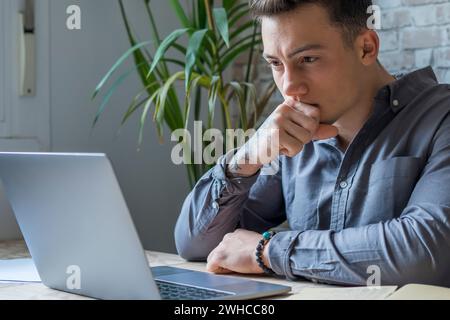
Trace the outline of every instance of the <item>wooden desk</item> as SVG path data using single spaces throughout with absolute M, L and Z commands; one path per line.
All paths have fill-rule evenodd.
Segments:
M 9 300 L 14 299 L 23 300 L 71 300 L 88 299 L 88 298 L 51 289 L 39 283 L 25 284 L 0 284 L 0 300 Z M 187 262 L 175 254 L 171 254 L 159 252 L 146 251 L 147 258 L 151 266 L 161 266 L 165 265 L 172 266 L 200 271 L 205 271 L 205 263 L 195 263 Z M 6 259 L 29 258 L 30 256 L 24 241 L 8 241 L 6 242 L 0 242 L 0 259 Z M 236 275 L 234 276 L 244 277 L 256 280 L 279 284 L 287 285 L 292 287 L 292 294 L 299 293 L 303 288 L 318 287 L 326 288 L 331 286 L 319 284 L 315 284 L 311 282 L 303 281 L 291 282 L 293 281 L 282 280 L 264 276 L 250 276 Z M 271 299 L 287 299 L 290 295 L 274 297 Z

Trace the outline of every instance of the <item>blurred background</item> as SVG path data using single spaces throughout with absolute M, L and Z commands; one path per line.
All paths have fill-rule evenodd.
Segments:
M 190 188 L 184 167 L 173 164 L 170 157 L 173 145 L 170 141 L 169 131 L 165 130 L 165 141 L 161 144 L 154 126 L 149 121 L 144 130 L 143 144 L 138 145 L 138 130 L 139 114 L 134 115 L 121 127 L 122 116 L 131 99 L 142 86 L 138 74 L 132 74 L 109 101 L 108 108 L 92 130 L 92 124 L 99 106 L 99 101 L 91 101 L 92 94 L 98 83 L 120 56 L 131 47 L 122 18 L 118 2 L 114 0 L 36 0 L 35 5 L 35 91 L 33 96 L 19 96 L 19 81 L 18 12 L 24 9 L 25 0 L 0 0 L 0 151 L 105 152 L 111 159 L 127 203 L 145 249 L 174 252 L 173 229 L 183 201 Z M 376 0 L 382 10 L 380 35 L 382 43 L 381 61 L 391 73 L 404 73 L 430 65 L 434 68 L 440 82 L 450 82 L 450 2 L 446 0 Z M 143 0 L 125 0 L 126 11 L 131 22 L 133 31 L 139 40 L 150 40 L 149 23 Z M 151 0 L 156 24 L 163 38 L 181 26 L 168 0 Z M 0 215 L 0 239 L 13 237 L 17 230 L 12 217 L 1 200 Z M 69 30 L 66 25 L 68 17 L 67 8 L 76 4 L 81 10 L 81 29 Z M 268 86 L 271 82 L 271 73 L 261 60 L 254 70 L 255 82 L 259 86 Z M 247 64 L 247 59 L 236 59 L 230 77 L 239 77 Z M 265 115 L 280 101 L 280 95 L 275 93 L 269 102 Z M 132 60 L 124 62 L 124 69 L 134 66 Z

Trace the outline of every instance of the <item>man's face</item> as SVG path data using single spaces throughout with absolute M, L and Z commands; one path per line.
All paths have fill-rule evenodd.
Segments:
M 321 123 L 333 124 L 358 104 L 359 95 L 362 90 L 362 76 L 364 70 L 355 50 L 347 47 L 340 29 L 331 25 L 327 12 L 324 8 L 316 5 L 303 5 L 294 11 L 271 17 L 262 17 L 262 33 L 264 48 L 264 56 L 271 66 L 276 84 L 284 98 L 293 98 L 302 102 L 316 106 L 321 110 Z

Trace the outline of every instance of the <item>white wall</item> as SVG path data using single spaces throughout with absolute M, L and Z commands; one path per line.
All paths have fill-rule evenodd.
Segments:
M 122 129 L 120 135 L 116 136 L 122 115 L 134 95 L 141 87 L 136 75 L 131 77 L 113 98 L 106 112 L 95 129 L 91 132 L 91 125 L 100 100 L 93 103 L 90 98 L 94 88 L 101 78 L 112 65 L 129 47 L 117 1 L 113 0 L 50 0 L 50 93 L 51 115 L 51 150 L 58 152 L 104 152 L 108 154 L 113 163 L 120 183 L 137 228 L 146 249 L 174 252 L 173 228 L 184 198 L 188 191 L 185 167 L 173 165 L 170 159 L 171 141 L 166 129 L 165 145 L 160 145 L 151 120 L 147 125 L 145 138 L 141 150 L 137 152 L 138 121 L 136 117 L 130 120 Z M 141 41 L 150 37 L 145 11 L 140 0 L 126 0 L 125 4 L 134 27 L 138 30 Z M 167 0 L 155 0 L 151 2 L 155 10 L 158 27 L 163 30 L 163 36 L 178 26 Z M 66 8 L 72 4 L 80 5 L 82 15 L 82 29 L 78 31 L 69 31 L 66 27 Z
M 0 66 L 0 88 L 0 150 L 5 151 L 47 151 L 50 146 L 50 127 L 49 122 L 50 114 L 49 91 L 49 45 L 50 37 L 48 16 L 49 8 L 49 0 L 42 0 L 36 8 L 35 34 L 38 40 L 36 44 L 36 71 L 38 78 L 36 85 L 36 94 L 32 97 L 19 97 L 18 80 L 19 71 L 18 58 L 18 32 L 19 28 L 18 14 L 23 8 L 24 0 L 2 0 L 0 6 L 0 34 L 4 33 L 0 38 Z

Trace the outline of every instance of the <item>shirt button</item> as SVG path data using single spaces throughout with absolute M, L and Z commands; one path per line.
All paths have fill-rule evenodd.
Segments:
M 342 181 L 340 184 L 340 186 L 343 190 L 344 189 L 348 187 L 348 183 L 346 181 Z
M 219 204 L 215 201 L 212 203 L 212 207 L 215 209 L 218 209 L 219 208 Z
M 393 99 L 393 106 L 395 106 L 395 107 L 399 106 L 399 102 L 396 98 L 394 101 Z

